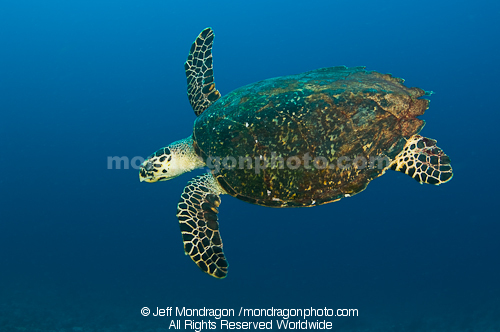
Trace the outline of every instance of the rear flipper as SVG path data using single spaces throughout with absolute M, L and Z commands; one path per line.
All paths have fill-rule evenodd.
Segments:
M 402 152 L 398 155 L 392 163 L 391 169 L 402 172 L 409 175 L 422 184 L 423 183 L 438 185 L 449 181 L 453 175 L 452 168 L 450 164 L 450 159 L 440 148 L 436 146 L 436 140 L 423 137 L 419 135 L 413 135 L 407 142 Z

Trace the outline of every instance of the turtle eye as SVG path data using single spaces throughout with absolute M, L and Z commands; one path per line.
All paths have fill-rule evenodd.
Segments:
M 151 171 L 153 168 L 153 164 L 151 162 L 147 162 L 147 163 L 144 167 L 146 171 Z

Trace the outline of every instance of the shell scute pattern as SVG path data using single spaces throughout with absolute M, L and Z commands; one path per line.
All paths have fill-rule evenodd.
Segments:
M 351 158 L 362 157 L 386 156 L 392 161 L 409 138 L 423 127 L 423 121 L 415 117 L 424 113 L 429 101 L 417 99 L 424 94 L 424 90 L 407 88 L 401 85 L 402 80 L 375 72 L 369 72 L 360 67 L 353 68 L 335 67 L 321 69 L 301 74 L 265 80 L 238 89 L 220 99 L 196 119 L 193 136 L 202 158 L 249 157 L 254 161 L 253 168 L 221 169 L 214 173 L 224 189 L 234 196 L 248 202 L 269 206 L 311 206 L 330 202 L 362 191 L 371 180 L 383 174 L 386 169 L 328 168 L 320 171 L 316 169 L 267 167 L 258 171 L 254 163 L 271 161 L 273 156 L 286 160 L 291 157 L 298 157 L 303 164 L 307 156 L 312 160 L 317 157 L 323 157 L 331 164 L 335 164 L 339 157 L 346 156 Z

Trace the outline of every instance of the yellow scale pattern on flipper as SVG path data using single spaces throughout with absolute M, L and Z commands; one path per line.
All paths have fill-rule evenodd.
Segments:
M 217 213 L 220 202 L 219 194 L 226 194 L 210 172 L 191 179 L 185 187 L 178 206 L 177 215 L 180 225 L 184 246 L 185 253 L 205 272 L 217 278 L 226 278 L 228 265 L 222 249 L 223 245 L 220 235 Z
M 187 81 L 188 91 L 188 97 L 191 105 L 197 116 L 199 115 L 213 103 L 221 97 L 220 93 L 215 87 L 213 71 L 212 50 L 214 35 L 212 28 L 205 28 L 199 35 L 192 45 L 186 62 L 184 63 Z
M 391 166 L 391 169 L 402 172 L 411 176 L 420 183 L 425 183 L 437 185 L 447 182 L 452 178 L 453 174 L 452 168 L 450 163 L 450 159 L 440 148 L 436 146 L 436 140 L 423 137 L 419 135 L 413 135 L 407 142 L 402 152 L 396 157 Z

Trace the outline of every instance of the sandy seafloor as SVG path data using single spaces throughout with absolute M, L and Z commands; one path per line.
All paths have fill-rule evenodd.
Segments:
M 0 3 L 0 332 L 58 332 L 122 331 L 167 332 L 172 319 L 206 321 L 211 317 L 143 317 L 142 307 L 156 308 L 267 309 L 341 308 L 358 309 L 358 317 L 327 317 L 334 331 L 422 331 L 485 332 L 500 331 L 500 227 L 498 212 L 499 37 L 500 5 L 494 1 L 254 1 L 250 2 L 84 1 L 24 1 Z M 355 197 L 311 209 L 273 209 L 249 204 L 223 195 L 219 218 L 224 248 L 230 265 L 228 278 L 219 281 L 203 273 L 183 253 L 175 207 L 186 182 L 203 169 L 160 184 L 139 183 L 137 169 L 107 169 L 108 156 L 144 157 L 169 143 L 190 135 L 195 117 L 187 100 L 183 62 L 196 35 L 208 25 L 215 30 L 214 69 L 216 85 L 224 96 L 235 88 L 264 79 L 338 65 L 361 66 L 406 79 L 406 85 L 434 91 L 422 135 L 438 140 L 438 145 L 451 157 L 455 178 L 441 186 L 420 185 L 403 173 L 388 172 Z M 275 330 L 277 317 L 230 317 L 230 322 L 273 321 Z M 222 319 L 211 318 L 219 331 Z

